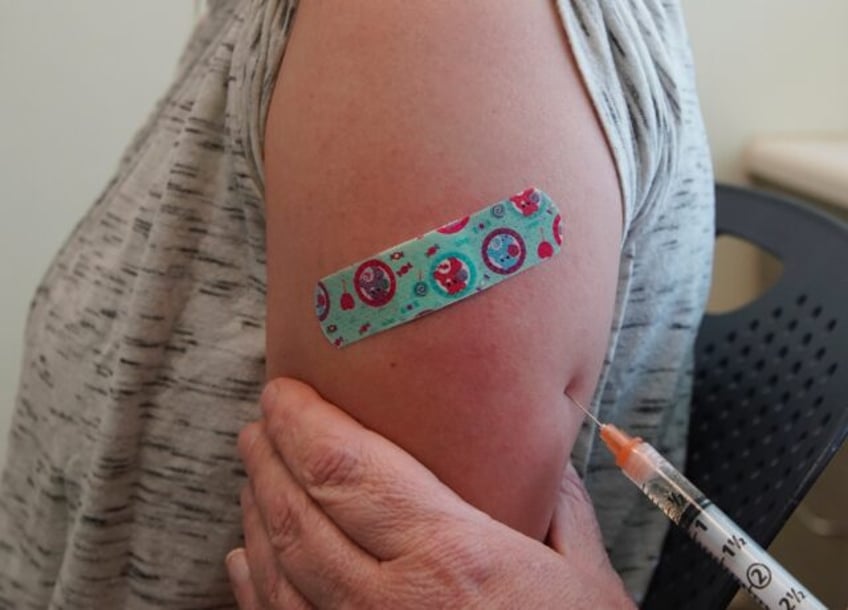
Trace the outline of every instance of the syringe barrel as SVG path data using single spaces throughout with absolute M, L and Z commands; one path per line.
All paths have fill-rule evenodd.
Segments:
M 643 442 L 636 445 L 621 467 L 624 472 L 667 516 L 710 554 L 739 581 L 742 586 L 766 608 L 777 610 L 794 610 L 827 609 L 824 605 L 809 592 L 761 547 L 650 445 Z

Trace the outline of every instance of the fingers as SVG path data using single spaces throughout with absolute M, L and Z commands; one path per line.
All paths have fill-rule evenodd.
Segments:
M 241 496 L 245 542 L 244 558 L 247 563 L 251 586 L 250 594 L 245 596 L 245 603 L 237 596 L 240 604 L 254 602 L 260 599 L 267 602 L 256 606 L 257 610 L 264 608 L 282 608 L 294 610 L 304 610 L 311 607 L 308 603 L 288 581 L 278 562 L 249 485 L 243 489 Z M 253 610 L 249 605 L 240 610 Z
M 356 599 L 361 579 L 376 579 L 376 561 L 351 542 L 327 517 L 293 479 L 273 447 L 260 424 L 252 424 L 243 431 L 239 440 L 239 447 L 251 484 L 242 497 L 248 563 L 261 600 L 265 601 L 273 608 L 303 608 L 305 600 L 318 607 L 333 608 L 340 606 L 344 600 Z
M 579 490 L 582 488 L 582 483 L 569 460 L 561 481 L 554 513 L 548 535 L 548 545 L 561 555 L 566 555 L 570 546 L 572 551 L 580 548 L 580 538 L 583 534 L 579 530 L 581 526 L 581 515 L 585 511 Z
M 408 552 L 423 539 L 421 528 L 430 529 L 435 535 L 441 530 L 440 523 L 445 517 L 472 519 L 479 518 L 477 510 L 463 502 L 428 470 L 400 448 L 382 437 L 367 430 L 335 406 L 325 401 L 310 387 L 294 380 L 280 379 L 270 383 L 262 399 L 268 434 L 292 475 L 335 523 L 356 543 L 381 560 L 389 560 Z
M 590 497 L 581 478 L 569 460 L 561 482 L 559 496 L 548 538 L 549 545 L 566 559 L 565 563 L 571 566 L 570 576 L 587 590 L 596 590 L 600 596 L 596 598 L 595 607 L 606 607 L 635 608 L 625 590 L 622 582 L 611 566 Z
M 263 610 L 259 604 L 251 577 L 245 550 L 246 549 L 240 548 L 229 553 L 226 559 L 226 564 L 233 591 L 235 595 L 238 606 L 240 610 Z
M 558 499 L 548 536 L 548 544 L 558 553 L 565 556 L 577 556 L 592 563 L 605 565 L 608 561 L 592 502 L 579 475 L 569 460 L 564 472 L 560 487 Z

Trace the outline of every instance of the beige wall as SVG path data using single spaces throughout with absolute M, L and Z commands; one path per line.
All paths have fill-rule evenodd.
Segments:
M 743 148 L 752 136 L 761 134 L 848 131 L 848 0 L 683 0 L 695 58 L 700 96 L 718 181 L 746 183 L 742 166 Z M 724 242 L 717 247 L 715 279 L 710 301 L 710 311 L 720 311 L 732 309 L 756 297 L 775 274 L 775 270 L 743 244 Z
M 739 165 L 742 147 L 753 134 L 783 132 L 848 131 L 848 0 L 683 0 L 697 68 L 699 92 L 712 147 L 717 177 L 722 180 L 738 182 L 743 177 Z

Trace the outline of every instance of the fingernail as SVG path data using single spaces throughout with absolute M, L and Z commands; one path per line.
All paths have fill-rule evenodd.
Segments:
M 250 578 L 250 573 L 246 558 L 245 552 L 243 548 L 237 548 L 230 552 L 227 556 L 225 560 L 230 578 L 235 584 L 245 584 Z

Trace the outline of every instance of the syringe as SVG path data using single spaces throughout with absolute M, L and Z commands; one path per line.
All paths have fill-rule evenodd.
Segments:
M 681 528 L 737 579 L 742 586 L 765 608 L 775 610 L 790 609 L 805 610 L 826 608 L 762 548 L 649 444 L 638 437 L 632 437 L 611 424 L 603 424 L 580 403 L 566 393 L 569 399 L 581 409 L 599 426 L 601 438 L 626 476 L 673 522 Z

